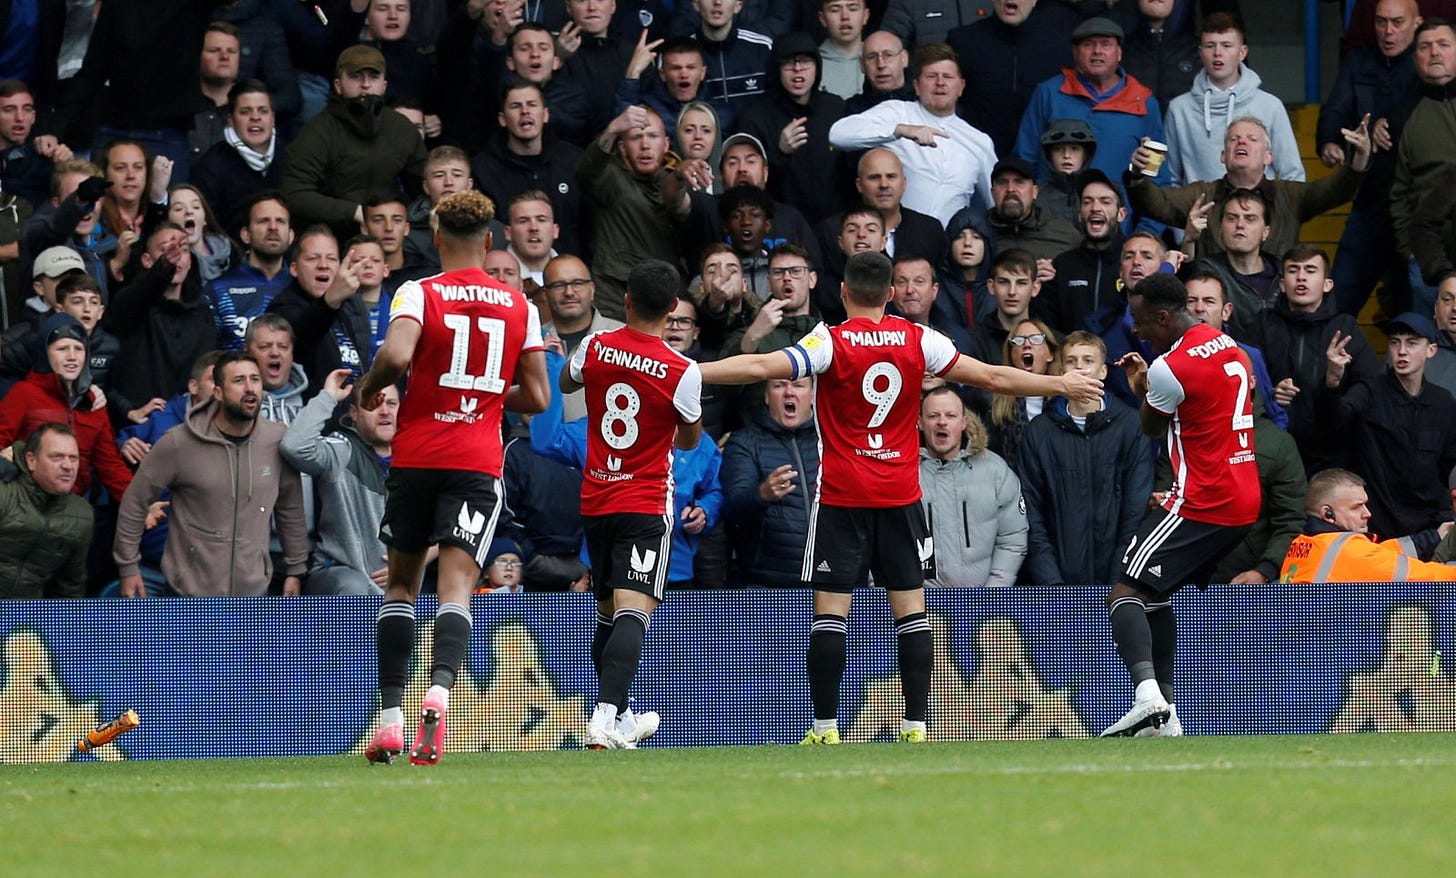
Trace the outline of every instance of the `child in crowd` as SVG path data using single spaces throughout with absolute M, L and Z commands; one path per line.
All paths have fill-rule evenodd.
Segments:
M 169 205 L 166 218 L 184 230 L 203 281 L 207 282 L 221 276 L 235 266 L 238 260 L 238 253 L 234 250 L 230 237 L 225 233 L 200 190 L 191 184 L 181 183 L 171 186 L 168 192 Z
M 1047 178 L 1040 183 L 1037 201 L 1049 212 L 1076 225 L 1079 220 L 1081 172 L 1089 165 L 1096 151 L 1095 135 L 1087 122 L 1079 119 L 1055 119 L 1049 123 L 1041 138 Z
M 732 188 L 719 199 L 718 207 L 726 241 L 738 256 L 747 289 L 760 304 L 770 296 L 768 277 L 768 251 L 765 242 L 773 230 L 774 202 L 763 190 L 746 183 Z

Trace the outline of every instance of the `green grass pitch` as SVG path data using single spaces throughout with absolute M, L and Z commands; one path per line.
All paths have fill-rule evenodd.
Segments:
M 11 877 L 109 874 L 136 876 L 573 876 L 1058 875 L 1449 875 L 1456 871 L 1456 835 L 1449 823 L 1456 798 L 1456 739 L 1447 734 L 1428 734 L 863 745 L 449 755 L 437 767 L 369 766 L 359 757 L 0 765 L 0 825 L 6 827 L 0 874 Z

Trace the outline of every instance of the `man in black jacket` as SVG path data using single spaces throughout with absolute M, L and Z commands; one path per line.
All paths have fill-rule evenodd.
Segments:
M 1080 184 L 1080 204 L 1078 219 L 1083 231 L 1082 242 L 1076 247 L 1064 252 L 1051 261 L 1056 276 L 1044 282 L 1037 309 L 1058 332 L 1065 333 L 1090 328 L 1086 321 L 1095 311 L 1123 305 L 1126 300 L 1118 284 L 1123 235 L 1120 228 L 1127 215 L 1121 191 L 1103 172 L 1093 169 L 1083 173 Z
M 1447 391 L 1424 380 L 1425 363 L 1436 354 L 1436 328 L 1428 318 L 1408 311 L 1381 325 L 1388 339 L 1388 370 L 1374 378 L 1345 383 L 1344 372 L 1350 363 L 1349 338 L 1336 333 L 1326 350 L 1326 377 L 1317 400 L 1329 423 L 1336 424 L 1352 451 L 1353 470 L 1365 477 L 1369 495 L 1370 529 L 1379 535 L 1398 536 L 1438 527 L 1441 523 L 1452 520 L 1452 506 L 1446 486 L 1456 462 L 1456 400 Z
M 337 369 L 347 368 L 357 377 L 367 368 L 370 349 L 369 320 L 356 294 L 361 283 L 354 266 L 340 264 L 338 242 L 326 228 L 316 226 L 302 233 L 290 268 L 295 280 L 271 301 L 266 312 L 282 315 L 295 330 L 295 361 L 304 367 L 310 381 L 305 396 L 309 399 L 319 391 L 330 374 Z

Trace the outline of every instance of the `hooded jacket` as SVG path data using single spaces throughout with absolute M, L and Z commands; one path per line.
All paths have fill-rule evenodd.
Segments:
M 1077 246 L 1082 236 L 1073 224 L 1052 214 L 1038 203 L 1032 202 L 1028 216 L 1019 221 L 1011 221 L 998 217 L 993 210 L 988 215 L 988 223 L 996 238 L 998 252 L 1016 248 L 1027 250 L 1037 259 L 1051 259 Z
M 1102 249 L 1094 248 L 1085 237 L 1078 245 L 1052 258 L 1056 274 L 1053 280 L 1044 283 L 1040 294 L 1033 302 L 1034 309 L 1045 316 L 1055 330 L 1064 333 L 1091 328 L 1086 319 L 1100 311 L 1119 308 L 1127 301 L 1119 285 L 1123 236 L 1114 229 L 1114 238 Z
M 35 481 L 25 459 L 25 442 L 16 442 L 11 447 L 17 478 L 11 482 L 0 479 L 0 599 L 49 598 L 84 598 L 86 583 L 86 559 L 93 532 L 93 511 L 89 504 L 73 493 L 57 496 L 44 492 Z M 8 468 L 1 460 L 0 468 Z
M 764 408 L 760 408 L 750 425 L 733 432 L 724 444 L 720 474 L 724 501 L 723 513 L 731 528 L 731 537 L 739 563 L 738 577 L 743 586 L 798 587 L 802 584 L 801 572 L 804 548 L 807 539 L 811 504 L 819 474 L 818 434 L 812 417 L 793 429 L 786 428 L 773 421 Z M 797 474 L 794 490 L 777 501 L 765 504 L 757 492 L 766 476 L 782 465 L 790 465 Z
M 1374 378 L 1379 374 L 1379 364 L 1354 317 L 1338 312 L 1333 295 L 1327 295 L 1315 312 L 1295 312 L 1289 307 L 1287 298 L 1282 296 L 1268 309 L 1260 313 L 1258 321 L 1252 326 L 1249 341 L 1263 353 L 1271 379 L 1275 385 L 1289 377 L 1301 391 L 1287 407 L 1289 432 L 1296 440 L 1308 473 L 1333 465 L 1344 465 L 1345 437 L 1337 434 L 1317 416 L 1316 401 L 1324 384 L 1327 363 L 1325 353 L 1335 331 L 1352 338 L 1346 350 L 1353 357 L 1342 381 L 1342 387 Z
M 991 269 L 997 253 L 996 240 L 985 209 L 979 205 L 968 205 L 953 216 L 946 228 L 947 248 L 939 263 L 940 292 L 932 308 L 932 325 L 940 325 L 940 321 L 953 321 L 965 326 L 983 324 L 993 316 L 997 306 L 988 286 Z M 974 228 L 984 242 L 984 253 L 975 278 L 969 286 L 964 279 L 964 272 L 954 261 L 952 252 L 957 240 L 967 228 Z
M 1141 432 L 1137 413 L 1108 398 L 1101 411 L 1087 415 L 1085 432 L 1069 416 L 1065 398 L 1049 399 L 1043 413 L 1027 425 L 1021 440 L 1019 469 L 1029 525 L 1028 552 L 1023 578 L 1035 585 L 1090 584 L 1113 582 L 1119 574 L 1122 553 L 1144 517 L 1154 478 L 1153 444 Z
M 113 555 L 122 576 L 138 574 L 139 543 L 148 506 L 168 487 L 172 489 L 169 536 L 161 567 L 169 586 L 180 595 L 198 597 L 265 595 L 273 572 L 268 543 L 270 523 L 276 516 L 288 575 L 302 575 L 306 569 L 308 546 L 299 473 L 279 453 L 285 427 L 258 417 L 249 436 L 237 443 L 222 434 L 212 421 L 221 404 L 214 399 L 191 410 L 184 424 L 167 432 L 150 450 L 120 504 Z
M 427 152 L 417 129 L 401 115 L 386 108 L 382 98 L 369 96 L 348 100 L 332 92 L 323 112 L 305 124 L 289 148 L 282 186 L 292 214 L 292 225 L 299 230 L 319 221 L 330 226 L 342 242 L 358 232 L 355 212 L 372 193 L 397 189 L 402 178 L 408 191 L 418 192 Z
M 625 319 L 624 301 L 627 277 L 634 266 L 647 258 L 658 258 L 676 266 L 679 262 L 675 222 L 661 201 L 662 184 L 670 172 L 664 165 L 650 175 L 642 176 L 629 169 L 617 147 L 607 152 L 594 142 L 584 151 L 576 168 L 577 180 L 585 197 L 590 200 L 594 214 L 595 247 L 590 271 L 597 285 L 595 307 L 605 315 L 620 320 Z
M 919 464 L 922 503 L 935 549 L 936 577 L 926 584 L 945 587 L 995 586 L 1014 586 L 1027 551 L 1027 517 L 1019 479 L 1002 458 L 987 450 L 973 456 L 964 448 L 951 460 L 938 460 L 922 447 Z
M 338 407 L 332 395 L 320 393 L 296 415 L 281 440 L 280 450 L 284 459 L 302 474 L 311 477 L 320 512 L 317 524 L 318 545 L 314 558 L 314 569 L 338 564 L 368 574 L 382 566 L 386 548 L 378 536 L 384 512 L 388 465 L 350 423 L 341 419 L 328 429 Z
M 580 253 L 581 192 L 576 179 L 576 168 L 583 150 L 572 144 L 558 141 L 549 131 L 544 135 L 541 154 L 522 155 L 509 151 L 505 131 L 497 132 L 471 160 L 471 172 L 477 188 L 493 200 L 500 215 L 508 220 L 508 207 L 515 196 L 524 190 L 537 189 L 549 194 L 555 221 L 562 232 L 555 241 L 558 251 L 564 253 Z M 433 251 L 433 244 L 427 233 L 425 243 Z
M 770 169 L 769 188 L 776 199 L 797 205 L 812 224 L 842 209 L 847 201 L 846 181 L 853 175 L 847 163 L 847 153 L 833 148 L 829 142 L 829 131 L 833 123 L 848 113 L 844 99 L 819 89 L 822 78 L 822 59 L 807 34 L 789 34 L 775 41 L 775 58 L 808 55 L 813 59 L 813 78 L 807 105 L 796 103 L 784 89 L 777 63 L 769 70 L 767 93 L 747 103 L 738 120 L 738 132 L 750 134 L 764 144 Z M 780 133 L 796 118 L 806 118 L 807 142 L 795 152 L 786 154 L 779 147 Z
M 1300 149 L 1282 101 L 1260 88 L 1262 78 L 1245 64 L 1240 63 L 1238 80 L 1226 91 L 1213 85 L 1205 69 L 1198 71 L 1190 91 L 1175 98 L 1168 108 L 1164 124 L 1168 149 L 1167 160 L 1172 185 L 1221 179 L 1226 172 L 1221 157 L 1228 125 L 1246 115 L 1262 120 L 1269 130 L 1274 162 L 1272 168 L 1274 175 L 1283 180 L 1304 181 L 1305 175 Z
M 204 295 L 195 265 L 182 283 L 179 300 L 165 297 L 174 270 L 160 259 L 151 268 L 114 293 L 104 315 L 103 325 L 119 338 L 121 350 L 114 363 L 109 397 L 111 410 L 121 416 L 153 398 L 168 399 L 185 389 L 195 360 L 216 347 L 217 331 L 210 304 Z

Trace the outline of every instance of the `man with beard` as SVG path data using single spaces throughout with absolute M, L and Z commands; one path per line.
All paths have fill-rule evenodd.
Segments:
M 1058 332 L 1065 333 L 1087 328 L 1086 318 L 1098 310 L 1123 301 L 1123 296 L 1119 288 L 1119 267 L 1123 237 L 1120 227 L 1126 216 L 1122 192 L 1106 175 L 1094 169 L 1083 173 L 1080 183 L 1080 204 L 1078 219 L 1084 234 L 1079 244 L 1052 259 L 1053 278 L 1044 283 L 1040 304 L 1045 317 Z
M 636 104 L 623 111 L 585 151 L 576 169 L 579 181 L 593 207 L 595 251 L 591 274 L 599 288 L 597 306 L 606 316 L 620 320 L 625 318 L 624 301 L 627 274 L 640 262 L 654 258 L 676 264 L 678 260 L 674 223 L 662 208 L 664 183 L 671 175 L 664 162 L 668 144 L 663 118 L 654 110 Z
M 339 54 L 332 92 L 324 111 L 305 124 L 289 149 L 283 187 L 295 220 L 294 225 L 301 228 L 320 222 L 331 226 L 337 239 L 347 239 L 364 225 L 363 203 L 371 193 L 395 188 L 400 177 L 411 191 L 418 191 L 428 153 L 417 129 L 401 115 L 385 108 L 383 96 L 387 86 L 384 57 L 376 48 L 356 44 Z
M 1036 203 L 1038 193 L 1033 168 L 1022 159 L 1012 156 L 996 163 L 991 179 L 993 206 L 987 218 L 995 237 L 997 250 L 1016 248 L 1030 251 L 1038 262 L 1038 279 L 1044 282 L 1051 279 L 1053 271 L 1052 259 L 1077 246 L 1079 237 L 1076 228 L 1070 223 L 1052 214 Z
M 360 407 L 345 369 L 331 373 L 320 393 L 298 414 L 283 437 L 281 448 L 284 459 L 313 481 L 314 490 L 321 498 L 317 525 L 318 543 L 305 587 L 305 594 L 382 594 L 387 579 L 386 550 L 378 535 L 385 504 L 385 479 L 389 471 L 400 396 L 395 386 L 385 388 L 383 403 L 371 412 Z M 340 405 L 348 399 L 347 418 L 334 419 Z
M 127 598 L 169 594 L 198 597 L 259 596 L 265 593 L 273 570 L 268 548 L 270 522 L 276 519 L 286 565 L 283 594 L 298 595 L 306 566 L 308 546 L 299 473 L 281 457 L 280 446 L 285 427 L 258 417 L 264 387 L 258 363 L 247 353 L 229 352 L 219 357 L 214 372 L 216 380 L 212 400 L 191 410 L 184 424 L 167 432 L 149 451 L 121 502 L 113 553 L 121 575 L 118 591 Z M 170 517 L 181 526 L 173 527 L 162 559 L 165 587 L 144 583 L 138 570 L 140 541 L 148 508 L 169 487 L 171 491 Z
M 247 258 L 235 268 L 209 283 L 208 298 L 212 302 L 219 349 L 240 351 L 249 322 L 263 313 L 276 295 L 290 283 L 291 275 L 285 271 L 284 258 L 294 239 L 290 213 L 279 192 L 265 191 L 255 196 L 246 209 L 246 223 L 239 231 L 240 240 L 247 248 Z

